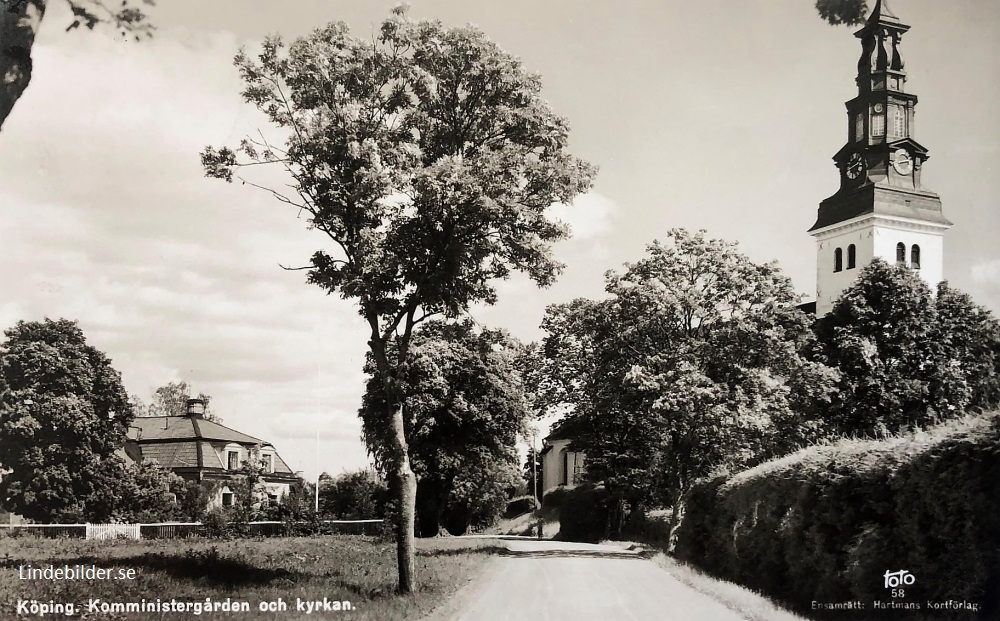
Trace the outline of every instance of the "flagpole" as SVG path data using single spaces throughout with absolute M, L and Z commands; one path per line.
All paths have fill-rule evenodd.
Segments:
M 319 512 L 320 463 L 319 440 L 319 423 L 317 420 L 316 431 L 315 456 L 316 477 L 315 482 L 315 490 L 314 509 L 317 516 Z M 321 416 L 321 382 L 322 378 L 321 371 L 321 364 L 317 364 L 317 389 L 316 393 L 317 399 L 317 414 Z
M 319 460 L 319 429 L 317 425 L 316 434 L 316 447 L 315 451 L 316 459 L 316 472 L 315 495 L 315 511 L 318 515 L 319 509 L 319 487 L 320 483 Z

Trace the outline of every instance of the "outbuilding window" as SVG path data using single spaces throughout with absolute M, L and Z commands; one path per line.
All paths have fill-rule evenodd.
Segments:
M 841 248 L 836 248 L 834 254 L 834 272 L 839 272 L 843 270 L 843 252 Z
M 897 265 L 901 265 L 905 266 L 906 262 L 906 246 L 901 242 L 897 244 L 896 251 L 896 261 Z
M 920 269 L 920 247 L 917 245 L 913 245 L 911 248 L 911 257 L 910 262 L 911 268 L 916 269 Z
M 848 246 L 847 269 L 854 269 L 856 266 L 856 245 L 852 244 Z

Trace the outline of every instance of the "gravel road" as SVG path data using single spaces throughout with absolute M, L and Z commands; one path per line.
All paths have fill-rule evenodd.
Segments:
M 658 566 L 634 553 L 613 546 L 525 540 L 503 541 L 509 552 L 494 561 L 484 575 L 457 595 L 453 602 L 431 617 L 449 621 L 512 621 L 521 619 L 536 621 L 746 621 L 743 617 L 703 594 L 679 582 Z

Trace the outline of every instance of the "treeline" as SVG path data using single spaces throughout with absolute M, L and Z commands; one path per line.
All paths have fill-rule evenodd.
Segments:
M 368 388 L 360 411 L 365 439 L 380 474 L 348 473 L 320 485 L 321 512 L 314 509 L 315 488 L 300 480 L 280 502 L 270 500 L 263 480 L 264 466 L 252 456 L 226 484 L 234 493 L 234 505 L 206 510 L 211 500 L 217 497 L 223 483 L 188 481 L 150 461 L 132 462 L 123 454 L 127 431 L 136 416 L 183 416 L 191 388 L 183 381 L 158 388 L 149 407 L 126 392 L 119 373 L 105 354 L 88 344 L 79 326 L 71 320 L 22 321 L 7 331 L 0 352 L 0 507 L 35 521 L 48 523 L 204 521 L 220 534 L 241 534 L 248 522 L 259 520 L 375 519 L 392 517 L 395 505 L 384 481 L 390 460 L 381 383 L 370 364 Z M 418 474 L 417 532 L 424 536 L 435 536 L 443 529 L 455 534 L 488 526 L 501 516 L 510 498 L 524 493 L 516 447 L 531 417 L 522 370 L 526 347 L 505 332 L 481 328 L 472 321 L 429 321 L 415 329 L 408 361 L 395 383 L 403 402 L 413 470 Z
M 827 316 L 817 319 L 799 310 L 793 286 L 774 264 L 756 264 L 737 251 L 737 245 L 674 229 L 667 243 L 654 242 L 641 260 L 607 276 L 605 300 L 582 299 L 549 308 L 542 325 L 547 334 L 535 351 L 532 384 L 538 387 L 538 406 L 546 410 L 570 409 L 560 426 L 574 438 L 572 448 L 586 453 L 588 480 L 599 485 L 608 510 L 600 531 L 590 537 L 616 537 L 652 508 L 680 506 L 697 481 L 721 470 L 736 472 L 814 444 L 843 437 L 882 438 L 962 416 L 965 412 L 993 408 L 1000 402 L 1000 328 L 992 314 L 943 282 L 934 295 L 914 271 L 875 260 L 865 268 Z
M 205 520 L 208 503 L 218 494 L 220 483 L 188 481 L 150 461 L 134 462 L 124 457 L 126 434 L 137 413 L 138 398 L 128 396 L 119 373 L 105 354 L 89 344 L 75 321 L 46 319 L 39 322 L 20 322 L 4 332 L 6 339 L 0 347 L 0 507 L 41 523 L 79 523 L 191 521 Z M 303 484 L 293 486 L 292 499 L 281 506 L 269 501 L 263 482 L 263 464 L 251 458 L 233 478 L 234 507 L 218 511 L 211 518 L 222 522 L 278 519 L 298 505 L 294 501 Z M 150 407 L 153 415 L 182 415 L 190 388 L 183 382 L 170 384 L 158 390 Z

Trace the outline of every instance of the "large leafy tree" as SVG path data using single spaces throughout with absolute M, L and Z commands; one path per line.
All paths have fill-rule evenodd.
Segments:
M 21 322 L 5 332 L 7 339 L 0 349 L 0 464 L 9 471 L 0 479 L 0 495 L 6 508 L 38 521 L 107 521 L 121 505 L 121 483 L 125 474 L 123 462 L 114 452 L 122 447 L 133 414 L 119 375 L 105 354 L 88 344 L 80 328 L 72 321 L 47 319 L 41 322 Z
M 525 434 L 531 414 L 518 364 L 523 346 L 503 331 L 478 329 L 470 318 L 457 322 L 431 321 L 414 332 L 409 358 L 400 376 L 406 416 L 404 421 L 417 480 L 417 526 L 422 536 L 436 536 L 442 525 L 454 534 L 463 534 L 471 526 L 489 525 L 501 514 L 512 491 L 520 486 L 516 443 Z M 382 418 L 384 394 L 377 369 L 373 368 L 362 410 L 363 433 L 376 464 L 384 470 L 392 462 Z
M 121 501 L 114 509 L 112 516 L 114 520 L 133 523 L 154 523 L 183 518 L 186 511 L 181 502 L 190 491 L 190 485 L 179 476 L 151 461 L 144 460 L 138 463 L 131 463 L 125 467 L 121 485 Z
M 915 271 L 877 259 L 868 265 L 839 299 L 830 313 L 815 322 L 819 360 L 839 368 L 841 375 L 838 393 L 828 418 L 835 432 L 842 434 L 877 436 L 916 426 L 924 426 L 961 413 L 969 406 L 994 407 L 998 398 L 997 359 L 1000 330 L 994 318 L 965 295 L 942 283 L 937 299 Z
M 325 515 L 337 519 L 353 520 L 370 519 L 384 519 L 386 515 L 386 507 L 388 499 L 388 490 L 384 482 L 372 470 L 359 470 L 351 472 L 346 472 L 335 478 L 322 479 L 319 492 L 320 512 Z
M 958 368 L 967 387 L 969 398 L 968 407 L 986 409 L 996 408 L 1000 403 L 1000 323 L 989 310 L 975 303 L 969 295 L 949 286 L 946 281 L 938 285 L 935 301 L 936 317 L 933 340 L 946 347 L 949 364 Z
M 257 62 L 242 53 L 235 59 L 246 85 L 243 95 L 287 134 L 282 147 L 262 138 L 247 138 L 238 150 L 207 148 L 201 156 L 208 175 L 231 181 L 237 168 L 273 162 L 287 173 L 292 192 L 269 191 L 282 204 L 306 215 L 310 227 L 323 235 L 328 246 L 311 256 L 308 281 L 355 303 L 368 328 L 370 354 L 380 380 L 384 406 L 380 422 L 390 485 L 398 501 L 397 540 L 400 591 L 415 589 L 413 541 L 416 483 L 410 462 L 400 370 L 409 355 L 413 329 L 431 315 L 459 316 L 473 303 L 497 300 L 492 281 L 522 270 L 541 286 L 551 283 L 562 267 L 550 256 L 551 243 L 566 236 L 566 227 L 545 217 L 550 204 L 569 201 L 589 187 L 594 168 L 567 153 L 568 125 L 541 99 L 541 81 L 474 27 L 447 28 L 437 21 L 409 21 L 404 8 L 396 8 L 375 37 L 353 37 L 344 23 L 334 23 L 296 41 L 286 52 L 279 37 L 268 38 Z
M 569 406 L 572 410 L 565 422 L 574 439 L 573 447 L 586 452 L 588 477 L 603 484 L 621 508 L 621 517 L 652 502 L 676 502 L 695 479 L 720 466 L 742 467 L 789 450 L 822 433 L 818 411 L 828 400 L 837 373 L 830 368 L 802 357 L 811 337 L 807 317 L 794 307 L 797 298 L 788 279 L 772 264 L 755 264 L 737 250 L 736 245 L 680 230 L 671 230 L 669 244 L 653 243 L 642 260 L 626 266 L 624 273 L 609 272 L 606 289 L 610 297 L 600 301 L 578 300 L 568 305 L 551 307 L 542 326 L 548 333 L 543 342 L 551 383 L 548 393 L 549 406 Z
M 170 382 L 154 390 L 151 402 L 147 405 L 143 403 L 141 399 L 135 396 L 131 397 L 136 415 L 140 417 L 165 416 L 184 416 L 187 412 L 187 400 L 194 398 L 202 400 L 205 405 L 205 411 L 202 417 L 210 421 L 221 423 L 222 419 L 210 409 L 211 397 L 204 393 L 199 393 L 196 397 L 192 397 L 191 386 L 184 380 L 177 382 Z
M 31 53 L 35 38 L 49 4 L 48 0 L 0 0 L 0 128 L 9 115 L 15 104 L 29 84 L 32 76 L 32 60 Z M 99 0 L 65 0 L 74 16 L 66 29 L 72 30 L 84 25 L 89 31 L 101 24 L 109 25 L 119 30 L 122 36 L 131 35 L 137 40 L 142 36 L 151 36 L 152 27 L 140 5 L 154 5 L 154 0 L 123 0 L 120 5 Z

